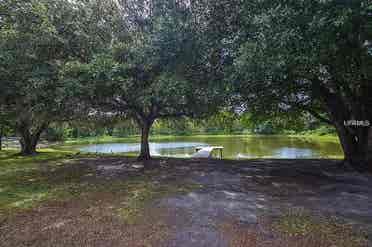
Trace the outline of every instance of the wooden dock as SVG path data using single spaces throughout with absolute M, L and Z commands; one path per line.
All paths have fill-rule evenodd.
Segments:
M 215 150 L 219 150 L 220 152 L 220 158 L 221 160 L 223 156 L 222 155 L 223 147 L 221 146 L 209 146 L 205 147 L 197 147 L 196 149 L 196 153 L 191 156 L 193 158 L 211 158 L 212 156 L 212 152 Z

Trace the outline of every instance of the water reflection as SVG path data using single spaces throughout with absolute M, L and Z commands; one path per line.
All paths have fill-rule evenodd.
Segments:
M 307 149 L 303 148 L 284 147 L 279 149 L 275 152 L 275 157 L 280 158 L 296 159 L 297 158 L 311 158 L 315 156 L 317 156 L 317 154 L 316 150 Z
M 195 151 L 195 147 L 211 145 L 224 147 L 223 153 L 225 158 L 236 159 L 259 158 L 286 158 L 290 159 L 297 158 L 329 158 L 342 157 L 342 150 L 338 143 L 330 141 L 308 140 L 304 139 L 279 136 L 250 136 L 244 137 L 240 136 L 198 137 L 189 137 L 171 138 L 157 142 L 150 143 L 150 151 L 153 156 L 188 157 L 192 155 Z M 112 144 L 105 144 L 91 145 L 81 148 L 83 152 L 106 153 L 138 153 L 141 146 L 137 143 L 114 143 Z
M 155 156 L 186 157 L 190 156 L 191 154 L 195 152 L 195 148 L 201 146 L 207 146 L 207 143 L 191 142 L 168 142 L 164 143 L 150 143 L 150 151 L 151 155 Z M 90 145 L 79 149 L 83 152 L 98 153 L 132 153 L 140 151 L 140 143 L 108 143 L 106 144 L 100 144 Z

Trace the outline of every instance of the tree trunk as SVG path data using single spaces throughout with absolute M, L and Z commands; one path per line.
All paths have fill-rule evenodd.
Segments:
M 344 154 L 344 164 L 347 164 L 359 171 L 371 170 L 372 165 L 368 163 L 371 161 L 369 152 L 372 148 L 371 131 L 371 126 L 345 126 L 345 121 L 353 120 L 362 121 L 371 120 L 368 108 L 364 101 L 357 102 L 352 98 L 340 95 L 339 93 L 335 93 L 331 90 L 325 87 L 323 83 L 315 81 L 315 89 L 322 97 L 327 111 L 330 117 L 332 122 L 336 128 Z
M 33 155 L 37 154 L 36 149 L 37 144 L 38 140 L 36 140 L 33 136 L 29 135 L 27 136 L 22 136 L 20 141 L 21 147 L 21 154 L 25 156 L 32 155 Z
M 141 126 L 141 147 L 140 154 L 138 158 L 138 160 L 142 160 L 140 161 L 146 160 L 150 160 L 151 158 L 149 144 L 149 137 L 150 129 L 152 125 L 153 121 L 151 120 L 142 120 L 140 124 Z
M 369 128 L 368 143 L 368 160 L 370 168 L 371 171 L 372 167 L 372 127 Z
M 371 146 L 371 140 L 370 136 L 371 128 L 365 127 L 361 127 L 353 128 L 353 132 L 347 127 L 340 123 L 336 123 L 336 127 L 337 131 L 344 154 L 344 164 L 348 164 L 357 170 L 362 172 L 370 169 L 371 165 L 368 163 L 372 160 L 368 159 L 370 158 L 369 150 Z
M 1 125 L 0 130 L 0 152 L 2 149 L 2 144 L 3 132 L 3 128 Z
M 21 124 L 18 126 L 18 130 L 21 136 L 20 142 L 21 146 L 21 155 L 27 156 L 29 155 L 33 155 L 37 154 L 36 149 L 38 143 L 41 135 L 44 130 L 49 126 L 46 122 L 39 127 L 36 129 L 34 133 L 31 133 L 30 128 L 31 127 L 26 124 Z

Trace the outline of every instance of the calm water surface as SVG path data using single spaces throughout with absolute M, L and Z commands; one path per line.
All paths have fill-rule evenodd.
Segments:
M 195 151 L 195 147 L 212 145 L 215 146 L 224 146 L 223 152 L 224 158 L 235 159 L 264 158 L 281 158 L 285 159 L 306 158 L 342 158 L 342 151 L 340 145 L 333 141 L 318 140 L 280 136 L 250 136 L 244 137 L 240 136 L 196 137 L 191 136 L 189 137 L 182 137 L 163 139 L 159 141 L 150 142 L 150 151 L 153 156 L 176 157 L 190 157 Z M 140 149 L 139 143 L 111 143 L 107 144 L 89 145 L 79 149 L 84 152 L 103 153 L 138 153 Z

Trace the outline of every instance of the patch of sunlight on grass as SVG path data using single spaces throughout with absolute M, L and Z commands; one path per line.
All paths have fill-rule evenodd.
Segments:
M 9 205 L 10 207 L 23 208 L 27 208 L 32 206 L 37 202 L 39 202 L 48 197 L 50 195 L 46 192 L 42 193 L 38 193 L 32 194 L 27 195 L 27 198 L 14 202 Z
M 326 218 L 316 218 L 310 215 L 309 213 L 302 210 L 293 210 L 280 217 L 278 221 L 273 224 L 273 229 L 281 234 L 293 237 L 298 237 L 319 239 L 330 244 L 330 246 L 345 247 L 354 247 L 367 246 L 367 235 L 361 231 L 356 232 L 350 225 L 342 223 L 335 217 L 324 219 Z
M 49 197 L 50 195 L 50 188 L 48 185 L 41 183 L 35 184 L 24 184 L 10 183 L 9 181 L 8 186 L 4 187 L 0 193 L 0 209 L 10 209 L 8 210 L 17 209 L 21 209 L 28 208 L 41 201 Z
M 143 175 L 130 177 L 123 181 L 119 179 L 109 180 L 98 180 L 94 179 L 95 174 L 89 166 L 78 166 L 64 162 L 75 158 L 86 157 L 93 157 L 86 155 L 75 155 L 71 152 L 61 151 L 56 151 L 53 149 L 42 149 L 38 155 L 30 157 L 26 157 L 18 156 L 15 151 L 7 151 L 1 153 L 0 166 L 0 212 L 5 214 L 15 210 L 33 207 L 41 202 L 48 200 L 63 200 L 75 197 L 87 196 L 91 193 L 108 193 L 117 195 L 118 200 L 122 200 L 118 204 L 116 212 L 128 222 L 134 222 L 137 216 L 141 215 L 142 211 L 151 201 L 166 195 L 181 193 L 185 193 L 200 188 L 200 186 L 191 184 L 160 184 L 152 179 L 156 174 Z M 91 179 L 81 179 L 90 173 Z
M 77 172 L 74 170 L 67 172 L 61 167 L 61 162 L 77 157 L 72 152 L 66 151 L 57 151 L 53 149 L 41 149 L 37 155 L 33 156 L 22 156 L 18 155 L 16 150 L 5 150 L 0 152 L 0 211 L 3 212 L 9 210 L 29 208 L 42 201 L 54 197 L 58 187 L 63 187 L 63 184 L 69 182 L 74 179 L 78 180 L 82 173 Z
M 2 168 L 10 166 L 33 164 L 39 162 L 41 162 L 55 160 L 63 158 L 67 156 L 71 156 L 75 153 L 71 151 L 65 151 L 50 149 L 40 149 L 42 150 L 38 150 L 38 154 L 37 155 L 29 156 L 23 156 L 19 155 L 17 151 L 13 150 L 9 150 L 3 151 L 0 152 L 0 167 Z

